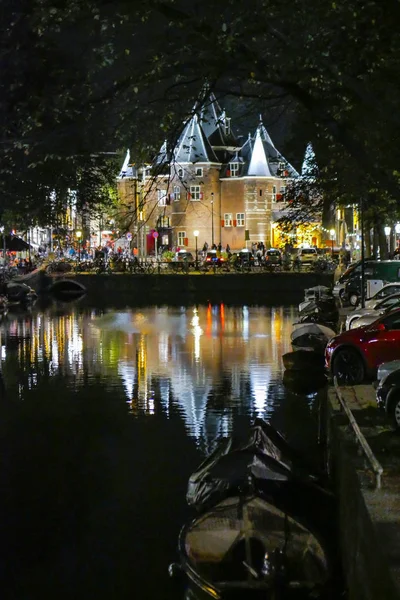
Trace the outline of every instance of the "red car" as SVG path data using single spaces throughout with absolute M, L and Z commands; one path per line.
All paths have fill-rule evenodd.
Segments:
M 346 331 L 332 338 L 328 343 L 325 350 L 325 364 L 331 375 L 337 377 L 339 383 L 350 385 L 359 384 L 367 378 L 376 376 L 376 370 L 381 363 L 400 358 L 400 308 L 379 318 L 371 324 Z

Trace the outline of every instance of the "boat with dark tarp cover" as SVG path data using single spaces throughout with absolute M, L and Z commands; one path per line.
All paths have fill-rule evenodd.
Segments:
M 244 438 L 231 437 L 223 439 L 216 449 L 189 478 L 187 502 L 198 511 L 198 516 L 181 530 L 178 549 L 181 563 L 170 565 L 170 575 L 182 571 L 190 583 L 189 589 L 194 590 L 196 597 L 228 598 L 303 599 L 331 598 L 335 578 L 334 555 L 330 546 L 328 528 L 333 525 L 334 504 L 332 494 L 322 486 L 323 476 L 312 472 L 307 462 L 300 458 L 281 435 L 270 424 L 258 419 Z

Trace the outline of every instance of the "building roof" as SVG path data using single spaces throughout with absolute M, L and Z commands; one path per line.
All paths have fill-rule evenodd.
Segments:
M 174 162 L 179 164 L 192 163 L 197 163 L 218 162 L 217 158 L 207 138 L 204 134 L 197 115 L 194 115 L 187 123 L 182 133 L 174 150 Z
M 236 174 L 241 177 L 271 177 L 294 178 L 299 177 L 298 173 L 276 148 L 261 119 L 254 135 L 249 137 L 242 146 L 232 131 L 229 119 L 219 105 L 214 94 L 210 93 L 207 99 L 201 107 L 194 106 L 192 117 L 185 124 L 173 151 L 168 146 L 167 141 L 164 142 L 153 162 L 153 166 L 170 168 L 171 164 L 176 166 L 188 164 L 205 163 L 215 163 L 223 165 L 221 169 L 221 177 L 228 176 L 229 163 L 234 162 L 239 163 L 239 169 Z M 119 178 L 136 176 L 136 170 L 131 164 L 128 150 Z
M 245 162 L 246 165 L 243 171 L 244 176 L 287 177 L 294 178 L 299 176 L 298 172 L 290 164 L 275 147 L 264 125 L 260 122 L 253 137 L 249 135 L 247 140 L 242 147 L 240 154 Z
M 195 107 L 194 114 L 198 114 L 198 119 L 205 135 L 208 138 L 216 131 L 218 127 L 223 121 L 224 114 L 213 92 L 211 92 L 206 100 L 201 107 Z
M 122 167 L 118 176 L 118 179 L 129 178 L 134 178 L 137 176 L 137 172 L 135 167 L 130 163 L 130 152 L 128 148 Z

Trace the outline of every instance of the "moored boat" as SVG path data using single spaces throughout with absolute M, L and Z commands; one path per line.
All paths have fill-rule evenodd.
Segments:
M 320 352 L 316 352 L 315 350 L 311 350 L 300 348 L 300 349 L 283 354 L 282 359 L 285 369 L 300 371 L 303 370 L 311 370 L 324 371 L 325 365 L 324 355 Z
M 193 586 L 206 596 L 216 599 L 239 597 L 316 599 L 329 586 L 331 572 L 328 555 L 317 536 L 285 511 L 268 502 L 263 498 L 252 494 L 246 497 L 238 496 L 230 497 L 222 501 L 183 528 L 179 538 L 180 565 Z
M 4 292 L 7 298 L 9 304 L 13 303 L 28 304 L 36 300 L 37 296 L 35 290 L 28 285 L 24 283 L 20 282 L 15 282 L 11 281 L 4 284 Z
M 299 370 L 286 369 L 283 374 L 283 385 L 290 391 L 296 394 L 312 394 L 323 388 L 327 385 L 328 381 L 323 371 L 319 371 L 311 377 L 308 370 L 303 371 Z
M 180 562 L 170 566 L 170 574 L 174 575 L 180 571 L 186 575 L 197 595 L 215 598 L 232 598 L 316 599 L 331 586 L 334 575 L 334 553 L 327 542 L 329 536 L 324 528 L 333 522 L 333 496 L 320 485 L 320 477 L 314 474 L 307 463 L 289 446 L 284 438 L 269 424 L 257 419 L 245 438 L 233 436 L 222 440 L 214 451 L 189 478 L 187 498 L 189 504 L 197 509 L 199 516 L 181 529 L 178 546 Z

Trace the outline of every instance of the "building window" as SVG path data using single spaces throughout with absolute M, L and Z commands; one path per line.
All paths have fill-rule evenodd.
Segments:
M 160 216 L 157 221 L 157 227 L 160 228 L 169 228 L 169 217 L 165 216 Z
M 177 172 L 178 176 L 178 177 L 182 179 L 184 176 L 184 169 L 182 168 L 178 168 Z
M 276 200 L 276 192 L 277 190 L 275 184 L 272 189 L 272 201 L 275 202 Z
M 195 172 L 195 176 L 198 177 L 203 177 L 203 168 L 201 167 L 196 167 Z
M 227 227 L 231 227 L 232 225 L 232 213 L 225 213 L 224 216 L 224 226 Z
M 178 234 L 178 246 L 185 246 L 186 231 L 179 231 Z
M 173 197 L 174 201 L 179 201 L 180 199 L 181 194 L 181 190 L 180 186 L 174 186 L 173 189 Z
M 202 192 L 201 191 L 201 186 L 190 186 L 189 199 L 195 201 L 197 201 L 202 200 L 203 196 Z
M 231 177 L 235 177 L 238 176 L 239 172 L 239 163 L 233 162 L 234 163 L 229 163 L 229 167 L 230 175 Z
M 161 189 L 157 190 L 158 204 L 158 205 L 163 206 L 164 206 L 168 203 L 166 202 L 167 196 L 167 192 L 165 189 L 159 190 Z
M 244 213 L 237 213 L 236 218 L 238 228 L 239 227 L 245 226 Z

